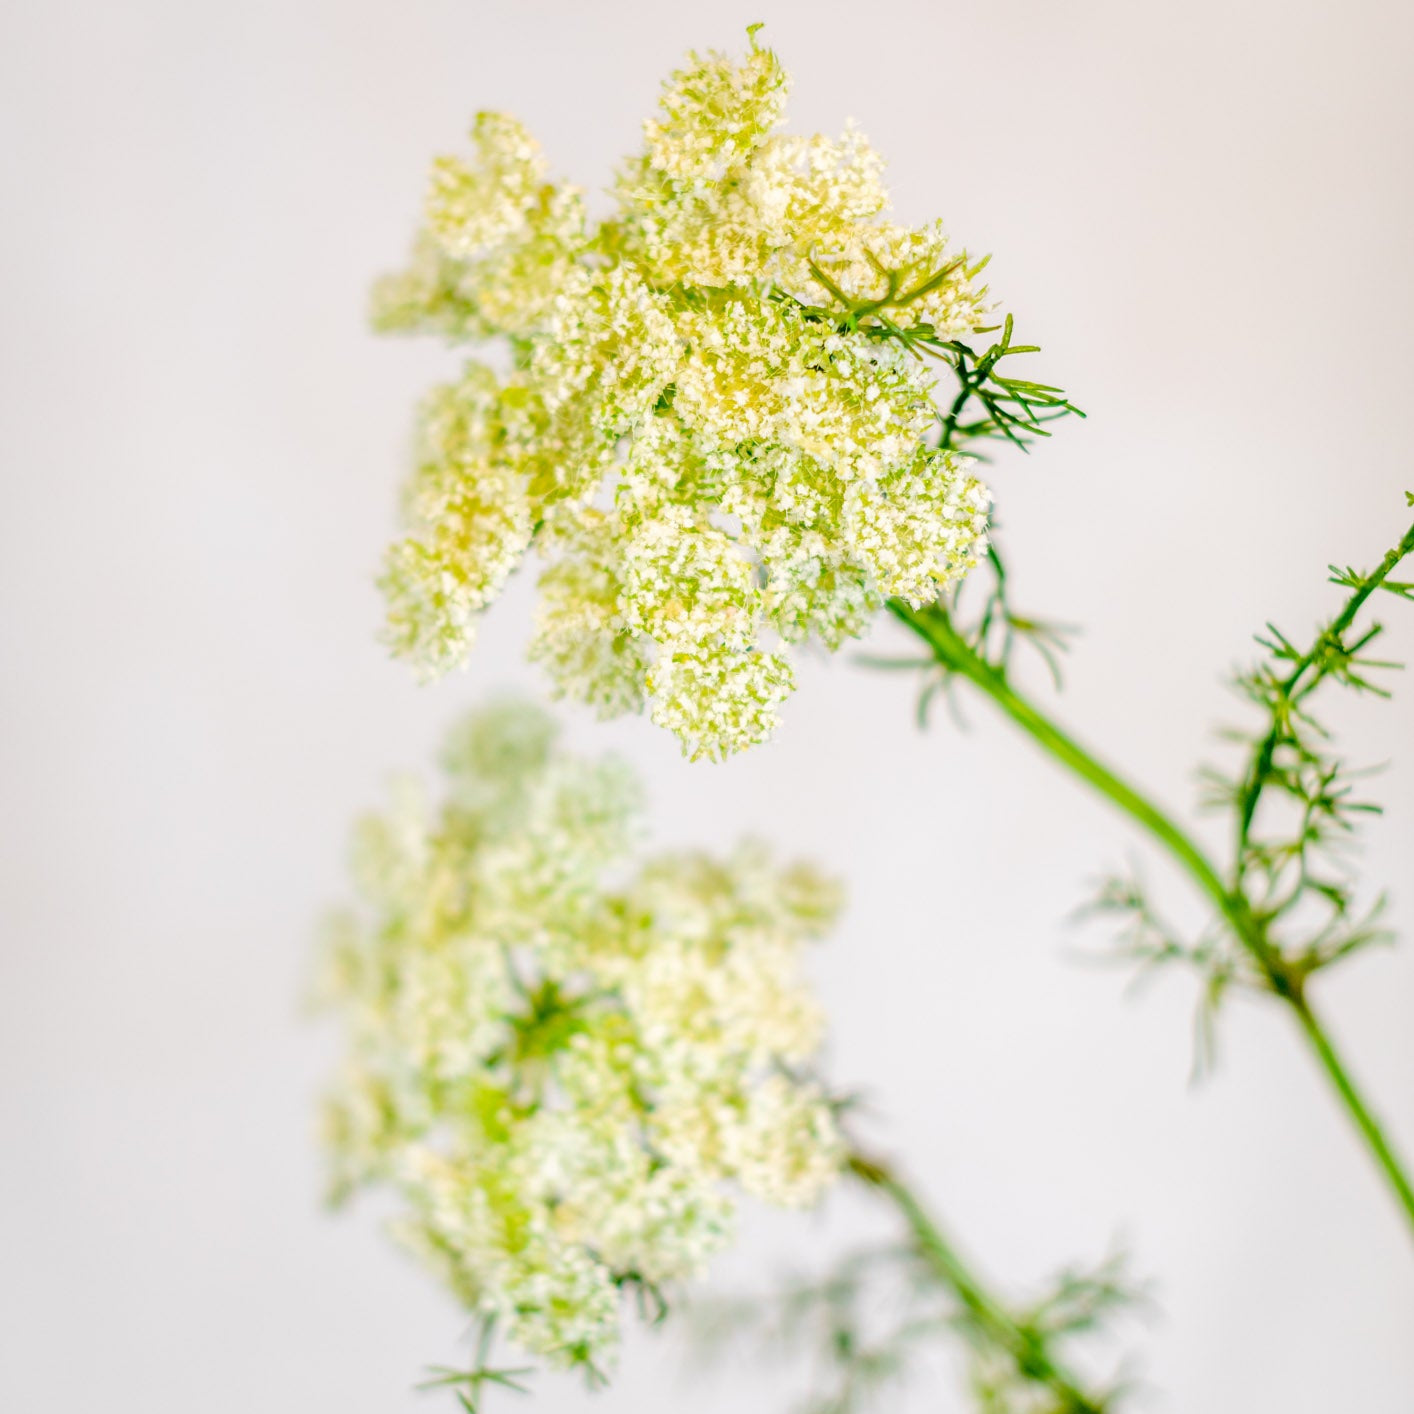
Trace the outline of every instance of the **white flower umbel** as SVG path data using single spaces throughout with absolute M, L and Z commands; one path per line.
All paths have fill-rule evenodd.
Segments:
M 579 761 L 556 749 L 553 724 L 533 707 L 511 702 L 476 713 L 452 734 L 443 755 L 445 797 L 436 805 L 407 783 L 387 814 L 364 821 L 356 836 L 361 905 L 334 920 L 328 952 L 329 994 L 345 1025 L 348 1057 L 326 1109 L 337 1196 L 370 1184 L 392 1186 L 404 1201 L 398 1232 L 479 1315 L 497 1317 L 514 1340 L 554 1364 L 604 1369 L 617 1341 L 621 1287 L 688 1278 L 728 1239 L 738 1190 L 787 1206 L 812 1203 L 839 1172 L 845 1155 L 831 1108 L 804 1070 L 821 1040 L 821 1013 L 799 973 L 803 945 L 829 928 L 838 904 L 837 886 L 803 865 L 779 866 L 757 845 L 720 860 L 691 853 L 634 862 L 639 800 L 634 780 L 617 761 Z
M 941 414 L 931 376 L 910 339 L 953 340 L 982 329 L 989 315 L 976 264 L 951 248 L 936 223 L 917 229 L 887 222 L 881 159 L 852 126 L 839 141 L 778 133 L 789 81 L 773 53 L 753 42 L 741 64 L 711 52 L 672 75 L 638 154 L 619 173 L 609 214 L 591 223 L 577 190 L 548 183 L 541 150 L 513 118 L 483 113 L 473 126 L 473 161 L 444 157 L 435 162 L 423 229 L 408 268 L 379 282 L 374 315 L 380 328 L 440 334 L 454 343 L 500 341 L 496 376 L 481 362 L 426 400 L 419 463 L 407 499 L 410 534 L 390 550 L 383 579 L 392 646 L 432 676 L 466 660 L 479 615 L 533 542 L 546 562 L 533 656 L 549 670 L 558 691 L 609 715 L 650 706 L 654 720 L 679 735 L 689 756 L 718 758 L 766 738 L 793 683 L 788 645 L 811 639 L 832 649 L 860 632 L 888 596 L 921 606 L 964 575 L 985 545 L 989 498 L 962 455 L 936 446 Z

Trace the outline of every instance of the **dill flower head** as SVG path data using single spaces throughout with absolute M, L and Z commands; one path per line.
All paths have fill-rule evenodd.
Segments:
M 852 126 L 837 140 L 780 133 L 788 80 L 774 54 L 753 39 L 744 60 L 696 54 L 666 82 L 658 115 L 644 124 L 644 147 L 619 171 L 608 215 L 589 221 L 579 191 L 549 182 L 540 148 L 512 118 L 485 112 L 475 120 L 471 158 L 438 158 L 411 263 L 377 285 L 374 320 L 381 329 L 438 333 L 454 343 L 499 341 L 498 373 L 474 358 L 460 378 L 431 392 L 422 410 L 417 463 L 406 497 L 409 535 L 390 549 L 383 577 L 392 646 L 432 676 L 465 661 L 480 614 L 533 543 L 544 561 L 532 656 L 548 669 L 557 691 L 609 715 L 646 708 L 695 757 L 719 758 L 767 737 L 793 684 L 790 646 L 812 640 L 832 649 L 863 631 L 872 613 L 891 595 L 919 606 L 959 579 L 984 548 L 989 498 L 964 458 L 938 445 L 939 406 L 920 340 L 951 340 L 983 328 L 988 313 L 976 263 L 952 249 L 938 224 L 912 228 L 887 221 L 881 159 Z
M 404 783 L 388 813 L 364 821 L 355 839 L 361 905 L 332 921 L 326 989 L 346 1028 L 347 1059 L 326 1108 L 336 1198 L 368 1185 L 391 1186 L 402 1198 L 398 1233 L 474 1311 L 501 1320 L 513 1339 L 551 1363 L 603 1370 L 617 1342 L 621 1288 L 687 1278 L 728 1238 L 739 1191 L 787 1206 L 812 1203 L 839 1171 L 844 1152 L 829 1104 L 803 1070 L 821 1039 L 821 1013 L 799 974 L 802 945 L 828 928 L 838 907 L 837 886 L 803 865 L 779 866 L 761 846 L 744 846 L 725 860 L 684 853 L 634 862 L 640 802 L 634 780 L 616 760 L 581 761 L 557 749 L 553 724 L 534 708 L 510 702 L 475 713 L 451 734 L 442 757 L 446 791 L 434 805 L 414 783 Z

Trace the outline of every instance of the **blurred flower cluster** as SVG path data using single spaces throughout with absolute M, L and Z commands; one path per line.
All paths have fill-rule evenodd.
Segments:
M 343 1017 L 350 1048 L 325 1114 L 338 1198 L 366 1185 L 391 1185 L 403 1198 L 399 1233 L 474 1311 L 501 1320 L 513 1340 L 555 1363 L 603 1370 L 616 1345 L 621 1288 L 649 1288 L 694 1273 L 729 1234 L 738 1189 L 784 1206 L 810 1203 L 839 1172 L 845 1155 L 830 1106 L 803 1070 L 820 1042 L 821 1014 L 799 974 L 803 943 L 827 929 L 838 907 L 838 887 L 806 867 L 775 865 L 761 847 L 744 847 L 724 860 L 691 853 L 635 861 L 639 799 L 633 779 L 616 760 L 581 761 L 556 748 L 553 724 L 535 708 L 515 701 L 481 710 L 452 733 L 444 751 L 445 797 L 434 806 L 413 781 L 403 784 L 389 813 L 364 821 L 355 840 L 362 906 L 331 919 L 325 991 Z
M 540 148 L 513 118 L 485 112 L 474 122 L 471 160 L 445 156 L 434 164 L 423 226 L 408 267 L 378 283 L 376 325 L 482 346 L 459 379 L 434 389 L 422 408 L 417 460 L 405 497 L 409 534 L 390 549 L 383 576 L 392 646 L 431 676 L 464 662 L 480 614 L 533 542 L 544 560 L 532 652 L 562 693 L 608 716 L 647 708 L 696 757 L 718 758 L 766 738 L 794 681 L 788 647 L 809 640 L 836 649 L 890 596 L 920 606 L 962 576 L 985 546 L 989 497 L 964 458 L 942 443 L 933 376 L 918 347 L 983 329 L 988 313 L 977 264 L 951 249 L 940 228 L 890 223 L 880 158 L 853 128 L 837 140 L 778 133 L 789 83 L 774 54 L 754 40 L 743 62 L 697 54 L 669 80 L 641 151 L 620 170 L 606 217 L 591 221 L 579 190 L 549 182 Z

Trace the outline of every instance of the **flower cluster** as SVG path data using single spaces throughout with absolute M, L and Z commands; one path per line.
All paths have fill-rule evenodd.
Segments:
M 989 498 L 960 455 L 938 446 L 939 406 L 917 339 L 950 340 L 982 328 L 988 311 L 976 271 L 937 228 L 889 223 L 881 160 L 852 127 L 838 140 L 779 133 L 788 81 L 774 54 L 753 43 L 743 62 L 697 54 L 667 82 L 658 117 L 646 123 L 644 149 L 618 175 L 611 214 L 591 223 L 578 191 L 548 182 L 541 150 L 514 119 L 484 112 L 473 127 L 474 160 L 438 159 L 412 263 L 377 287 L 375 320 L 382 329 L 439 333 L 453 342 L 501 340 L 500 374 L 478 361 L 424 404 L 418 463 L 407 497 L 409 536 L 391 548 L 384 576 L 392 645 L 432 675 L 465 661 L 479 616 L 533 541 L 545 561 L 533 653 L 561 692 L 607 715 L 644 708 L 680 737 L 689 756 L 719 758 L 767 737 L 794 682 L 788 648 L 809 639 L 837 648 L 891 595 L 920 606 L 958 579 L 984 548 Z
M 811 1203 L 839 1171 L 844 1152 L 829 1103 L 801 1070 L 819 1045 L 822 1018 L 799 973 L 803 943 L 827 929 L 839 904 L 837 886 L 803 865 L 780 867 L 757 845 L 719 861 L 699 854 L 660 856 L 632 867 L 639 803 L 634 781 L 617 761 L 582 762 L 556 749 L 551 721 L 525 703 L 485 708 L 452 733 L 443 756 L 447 794 L 435 808 L 409 783 L 388 814 L 365 821 L 356 840 L 362 905 L 332 922 L 327 987 L 346 1024 L 350 1053 L 326 1111 L 338 1195 L 370 1183 L 392 1185 L 405 1201 L 400 1233 L 475 1311 L 502 1320 L 515 1340 L 554 1363 L 602 1368 L 617 1340 L 620 1287 L 688 1277 L 728 1238 L 736 1188 L 785 1206 Z

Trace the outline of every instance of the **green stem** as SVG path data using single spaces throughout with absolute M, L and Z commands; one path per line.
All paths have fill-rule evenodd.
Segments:
M 1306 997 L 1302 975 L 1291 967 L 1269 940 L 1244 897 L 1229 890 L 1203 851 L 1180 826 L 1027 701 L 956 631 L 941 605 L 916 611 L 900 600 L 889 600 L 889 610 L 925 642 L 941 667 L 966 677 L 1045 750 L 1119 808 L 1161 844 L 1221 913 L 1276 995 L 1293 1009 L 1303 1032 L 1414 1231 L 1414 1186 L 1378 1121 L 1362 1096 Z
M 1085 1393 L 1074 1376 L 1050 1356 L 1044 1336 L 1021 1322 L 985 1290 L 910 1189 L 884 1165 L 855 1153 L 849 1160 L 849 1171 L 865 1184 L 889 1197 L 907 1222 L 920 1255 L 928 1262 L 941 1282 L 957 1297 L 978 1329 L 994 1344 L 1006 1351 L 1024 1377 L 1050 1390 L 1060 1401 L 1057 1414 L 1104 1414 L 1105 1402 Z
M 1380 1124 L 1363 1099 L 1322 1024 L 1303 995 L 1296 998 L 1292 1004 L 1301 1027 L 1351 1117 L 1360 1131 L 1410 1223 L 1414 1228 L 1414 1187 L 1399 1157 L 1394 1151 Z

